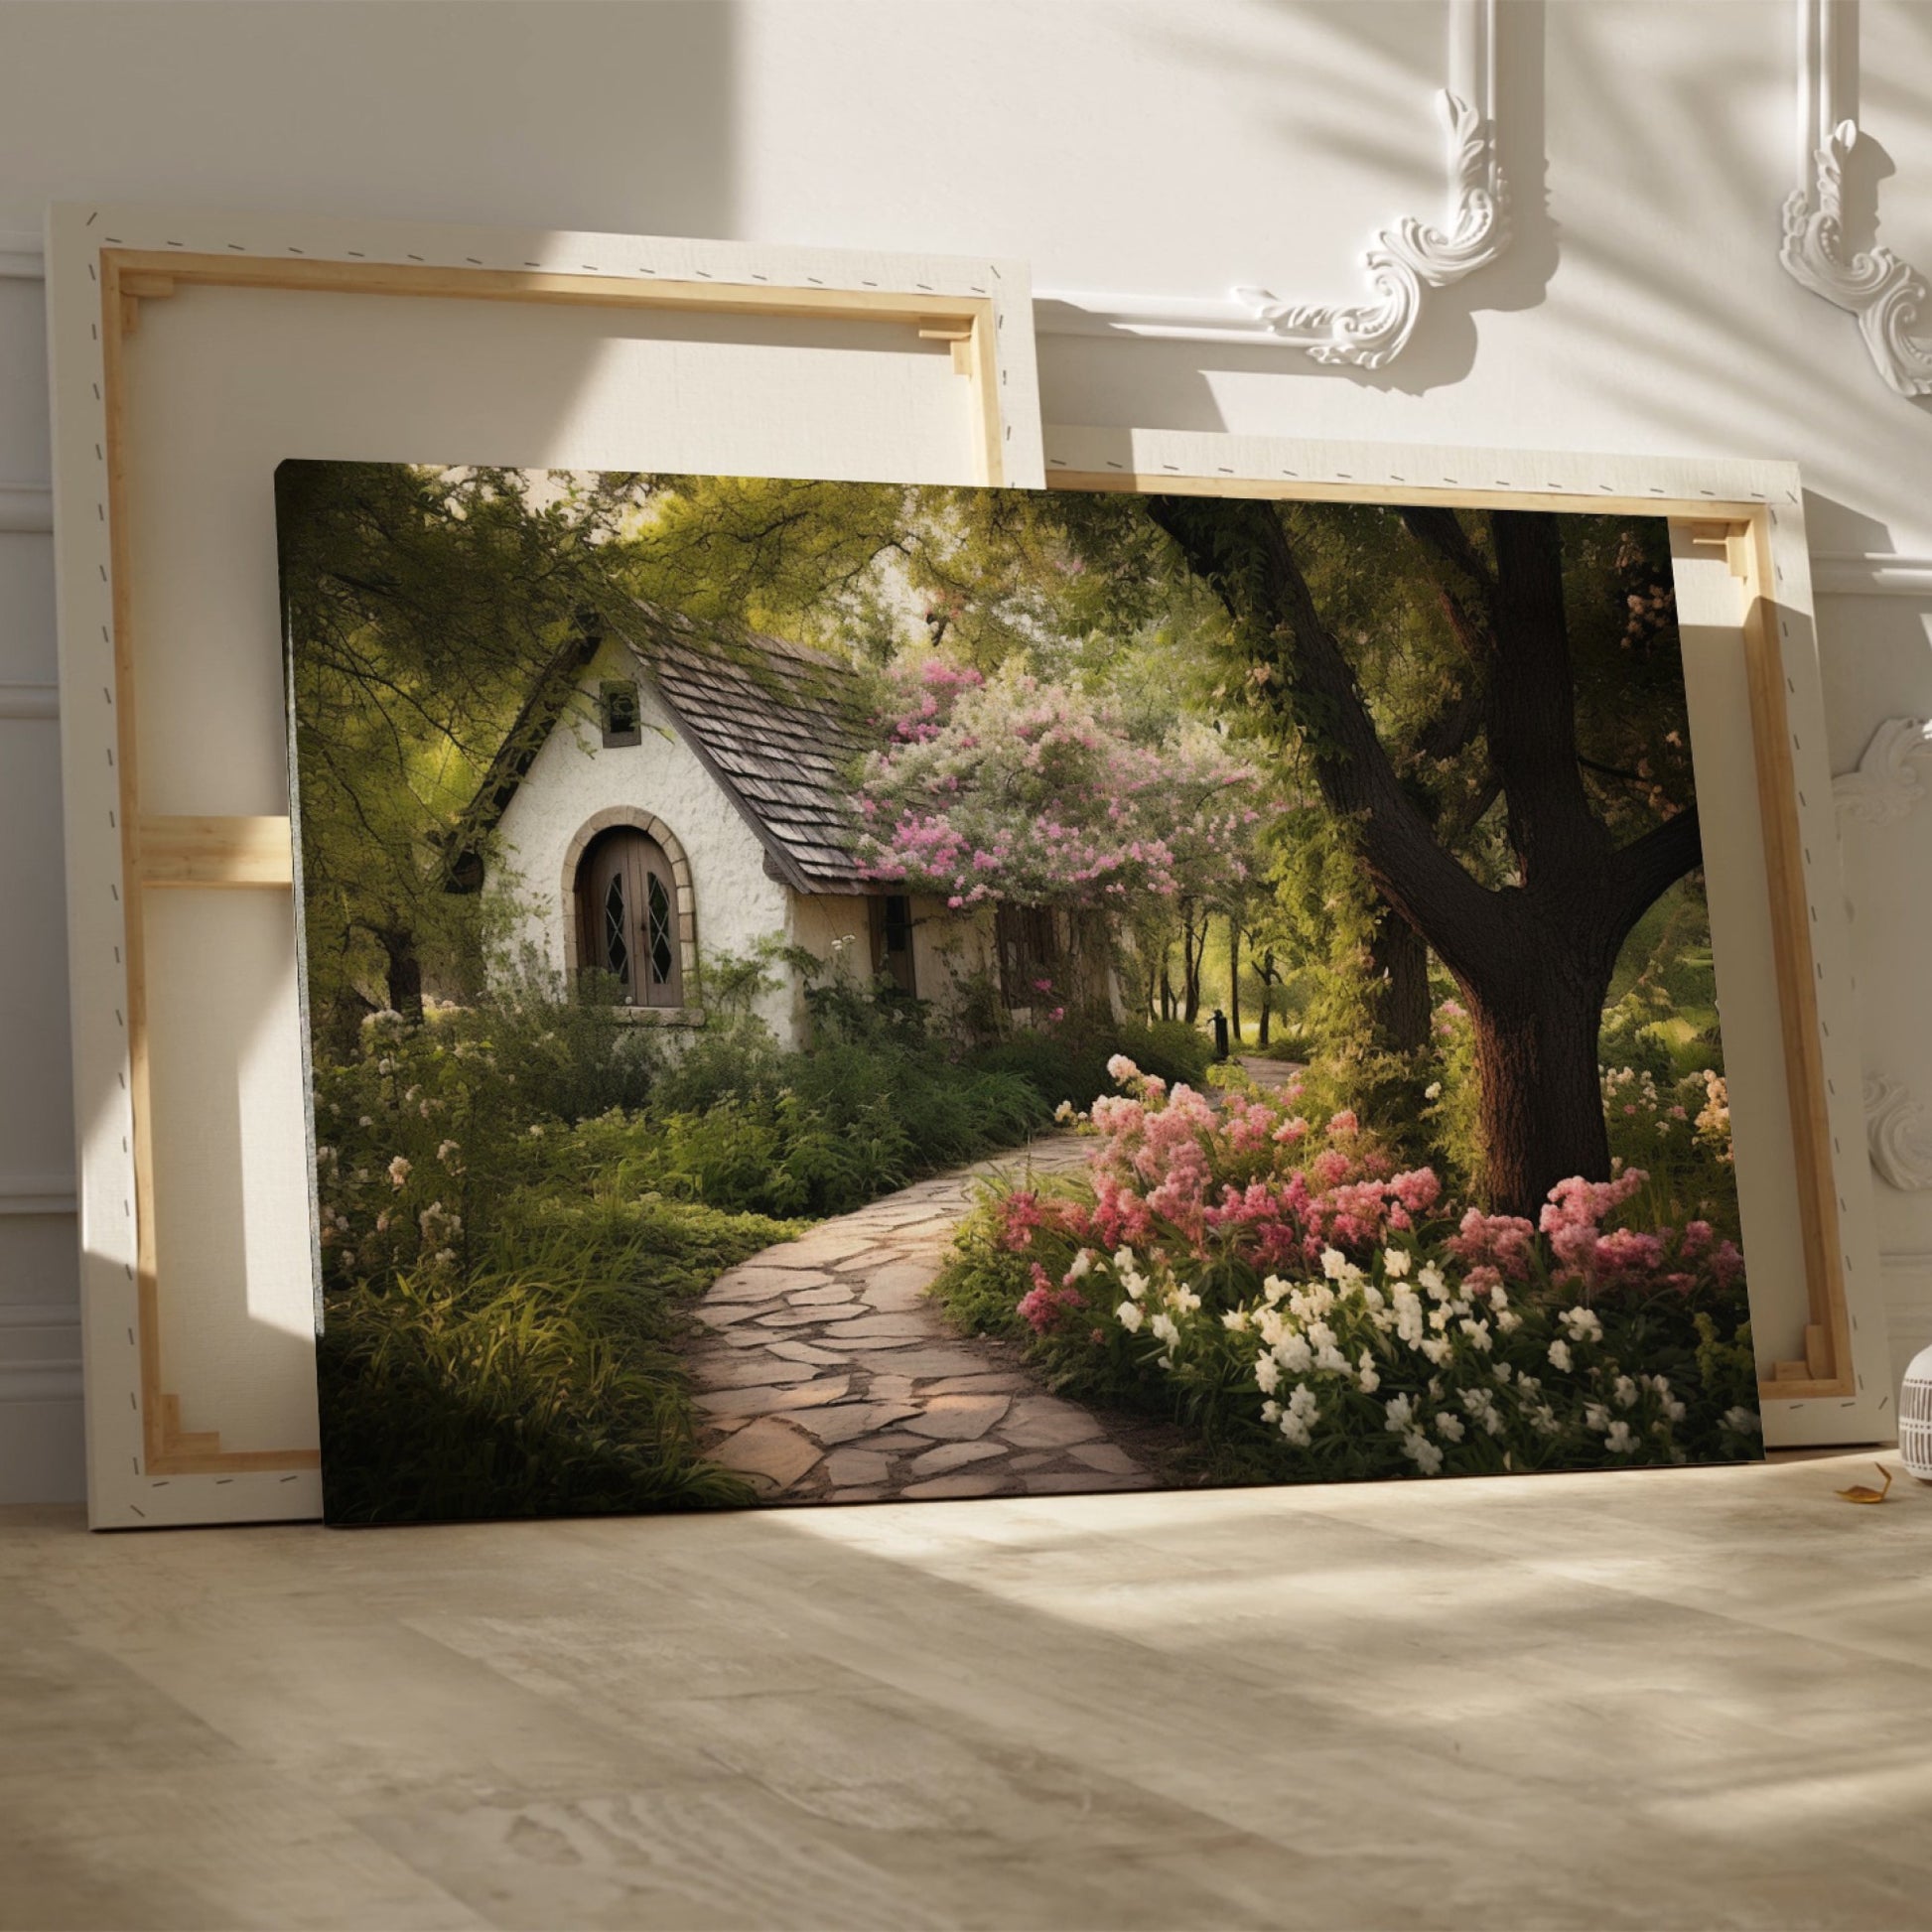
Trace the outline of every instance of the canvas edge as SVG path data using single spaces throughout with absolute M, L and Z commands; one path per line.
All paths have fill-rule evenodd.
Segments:
M 1803 844 L 1831 1143 L 1830 1172 L 1839 1205 L 1845 1303 L 1852 1342 L 1852 1393 L 1760 1401 L 1768 1449 L 1884 1442 L 1894 1434 L 1888 1335 L 1860 1091 L 1859 1017 L 1851 970 L 1842 860 L 1827 750 L 1822 673 L 1813 612 L 1800 472 L 1794 463 L 1757 459 L 1527 451 L 1460 446 L 1253 437 L 1226 433 L 1049 425 L 1043 434 L 1049 485 L 1086 478 L 1269 485 L 1271 493 L 1307 499 L 1373 502 L 1428 501 L 1686 516 L 1734 508 L 1764 514 L 1768 527 L 1773 596 L 1783 617 L 1778 643 L 1787 678 L 1792 744 L 1788 749 Z M 1746 770 L 1737 783 L 1755 799 L 1756 775 Z
M 159 205 L 54 202 L 45 226 L 58 647 L 78 1214 L 83 1389 L 89 1524 L 95 1529 L 317 1518 L 323 1513 L 320 1469 L 149 1474 L 145 1467 L 140 1389 L 123 893 L 115 740 L 114 593 L 108 529 L 100 257 L 102 248 L 451 268 L 542 269 L 549 273 L 840 289 L 897 288 L 990 300 L 1003 480 L 1007 486 L 1037 487 L 1043 481 L 1030 271 L 1023 262 L 948 255 L 783 247 L 737 242 L 167 207 Z

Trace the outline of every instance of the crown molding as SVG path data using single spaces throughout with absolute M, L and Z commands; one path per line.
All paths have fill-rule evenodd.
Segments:
M 0 532 L 49 534 L 53 527 L 52 490 L 47 483 L 0 482 Z
M 1892 596 L 1932 600 L 1932 556 L 1914 556 L 1896 553 L 1822 552 L 1813 554 L 1811 577 L 1815 596 Z
M 1448 207 L 1441 227 L 1407 215 L 1373 237 L 1362 257 L 1374 297 L 1354 304 L 1287 301 L 1260 287 L 1236 286 L 1224 297 L 1164 297 L 1058 291 L 1036 291 L 1035 322 L 1040 332 L 1257 345 L 1294 349 L 1324 365 L 1379 369 L 1403 353 L 1425 314 L 1432 294 L 1498 260 L 1511 239 L 1508 189 L 1499 161 L 1494 127 L 1496 0 L 1449 0 L 1449 83 L 1435 98 L 1447 135 Z
M 44 280 L 45 270 L 43 241 L 37 232 L 0 230 L 0 280 L 15 279 L 36 281 Z
M 70 1302 L 58 1304 L 0 1304 L 0 1404 L 80 1400 L 82 1371 L 79 1305 Z
M 70 1174 L 0 1174 L 0 1217 L 25 1216 L 68 1216 L 77 1212 L 75 1177 Z
M 1916 718 L 1893 718 L 1882 723 L 1873 734 L 1856 768 L 1834 779 L 1834 797 L 1842 819 L 1872 825 L 1889 824 L 1907 816 L 1927 795 L 1921 767 L 1932 763 L 1932 724 Z
M 58 719 L 58 687 L 50 684 L 0 682 L 0 721 L 53 721 Z
M 1846 167 L 1861 135 L 1856 113 L 1858 63 L 1858 0 L 1797 0 L 1799 143 L 1798 186 L 1784 204 L 1780 261 L 1801 286 L 1855 316 L 1878 375 L 1898 394 L 1909 398 L 1932 393 L 1932 340 L 1916 332 L 1929 307 L 1926 276 L 1887 248 L 1850 249 L 1845 238 L 1848 220 Z M 1875 186 L 1855 215 L 1875 226 L 1878 211 Z

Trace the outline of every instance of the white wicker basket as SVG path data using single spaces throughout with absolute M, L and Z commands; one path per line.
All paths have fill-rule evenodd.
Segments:
M 1902 1382 L 1899 1405 L 1899 1449 L 1904 1468 L 1921 1480 L 1932 1481 L 1932 1345 L 1918 1353 L 1908 1366 Z

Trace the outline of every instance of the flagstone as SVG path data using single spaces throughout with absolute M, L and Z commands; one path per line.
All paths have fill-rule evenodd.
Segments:
M 946 1473 L 990 1457 L 1006 1457 L 1011 1453 L 1004 1445 L 996 1441 L 945 1442 L 917 1455 L 909 1464 L 910 1471 L 916 1476 L 925 1477 Z
M 1092 1469 L 1122 1475 L 1144 1473 L 1142 1466 L 1131 1455 L 1114 1444 L 1102 1442 L 1076 1444 L 1067 1451 L 1075 1460 Z
M 1013 1401 L 1013 1413 L 1001 1431 L 1004 1439 L 1018 1448 L 1063 1448 L 1104 1437 L 1104 1428 L 1096 1418 L 1070 1404 L 1051 1398 L 1021 1398 Z
M 886 1483 L 891 1476 L 894 1458 L 890 1455 L 869 1450 L 848 1448 L 835 1450 L 826 1457 L 824 1467 L 828 1479 L 836 1489 Z
M 982 1497 L 997 1494 L 1008 1482 L 998 1470 L 985 1473 L 977 1471 L 943 1476 L 914 1483 L 898 1491 L 898 1495 L 906 1499 L 929 1499 Z
M 772 1356 L 792 1362 L 816 1365 L 831 1365 L 847 1362 L 850 1358 L 845 1354 L 828 1350 L 811 1343 L 797 1340 L 768 1341 L 765 1345 Z
M 821 1458 L 820 1448 L 778 1418 L 764 1417 L 752 1422 L 709 1451 L 711 1459 L 778 1491 L 800 1480 Z
M 883 1448 L 890 1438 L 879 1433 L 916 1413 L 911 1405 L 880 1403 L 843 1403 L 800 1414 L 796 1418 L 797 1425 L 827 1447 L 866 1437 L 870 1448 Z M 904 1438 L 902 1446 L 917 1449 L 930 1446 L 915 1438 Z
M 817 1407 L 843 1401 L 849 1390 L 849 1378 L 842 1378 L 784 1386 L 764 1385 L 703 1393 L 695 1398 L 696 1406 L 709 1416 L 755 1415 Z
M 709 1389 L 748 1387 L 808 1380 L 814 1372 L 809 1364 L 785 1363 L 770 1359 L 763 1350 L 756 1354 L 747 1351 L 735 1358 L 728 1358 L 706 1366 L 695 1379 L 701 1387 Z
M 923 1401 L 919 1413 L 905 1422 L 908 1433 L 945 1440 L 971 1440 L 982 1435 L 1000 1421 L 1010 1405 L 1008 1398 L 997 1396 L 942 1396 Z

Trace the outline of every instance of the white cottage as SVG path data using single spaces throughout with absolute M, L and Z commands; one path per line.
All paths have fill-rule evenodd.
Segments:
M 864 877 L 851 851 L 850 774 L 870 736 L 852 669 L 833 657 L 760 634 L 708 632 L 680 614 L 637 604 L 622 621 L 560 651 L 533 693 L 464 819 L 465 854 L 452 868 L 462 887 L 507 897 L 517 937 L 566 980 L 589 966 L 612 973 L 638 1021 L 685 1027 L 703 1023 L 701 955 L 746 953 L 769 938 L 864 974 L 883 974 L 944 1011 L 974 973 L 998 974 L 1021 1004 L 1038 963 L 1015 949 L 1025 917 L 998 922 L 1013 959 L 999 961 L 994 916 L 949 912 L 943 899 L 904 893 Z M 788 963 L 759 1010 L 785 1044 L 804 1041 L 804 974 Z

